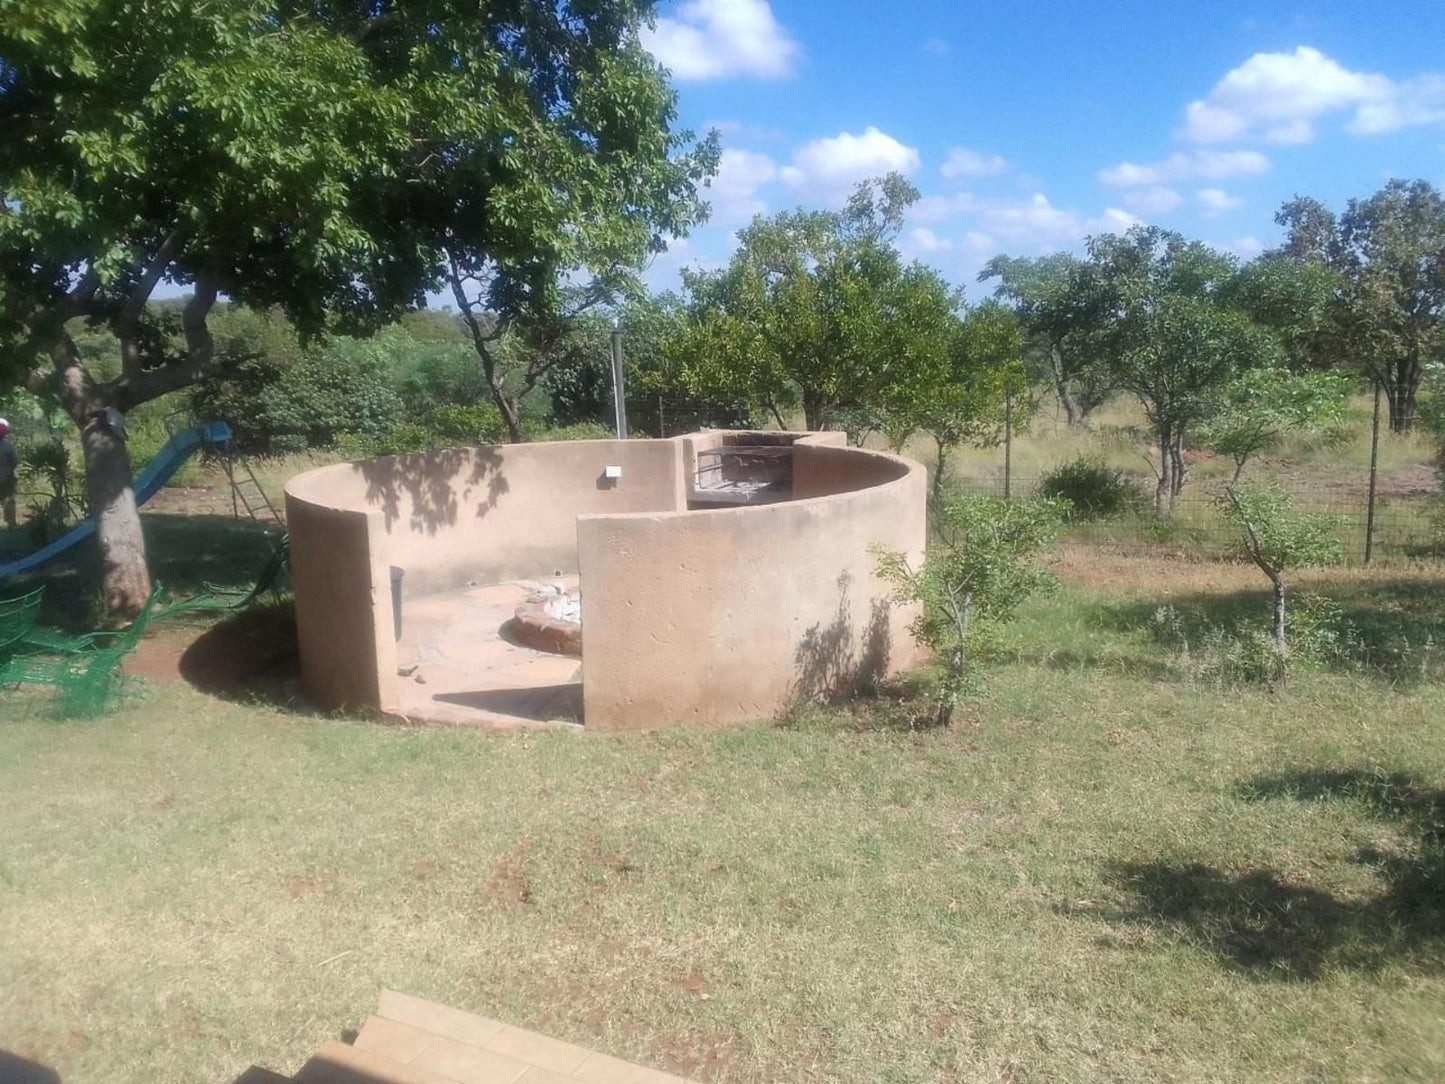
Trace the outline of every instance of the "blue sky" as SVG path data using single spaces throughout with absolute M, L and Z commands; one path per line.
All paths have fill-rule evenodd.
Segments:
M 754 214 L 796 206 L 837 205 L 857 179 L 898 168 L 925 194 L 899 242 L 906 253 L 936 264 L 977 298 L 976 269 L 998 251 L 1021 256 L 1081 246 L 1085 236 L 1142 221 L 1168 226 L 1249 257 L 1277 240 L 1272 214 L 1290 195 L 1307 192 L 1340 207 L 1350 196 L 1369 195 L 1391 176 L 1420 177 L 1445 186 L 1445 2 L 1207 3 L 1060 0 L 987 5 L 928 0 L 689 0 L 664 5 L 648 46 L 673 73 L 685 126 L 722 132 L 725 159 L 711 191 L 714 220 L 657 260 L 648 276 L 655 286 L 672 286 L 681 263 L 711 265 L 727 259 L 734 231 Z

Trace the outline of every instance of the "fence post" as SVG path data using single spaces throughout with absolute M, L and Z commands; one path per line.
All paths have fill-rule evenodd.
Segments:
M 1005 457 L 1004 480 L 1004 496 L 1006 500 L 1011 500 L 1011 455 L 1013 400 L 1013 392 L 1011 386 L 1006 390 L 1005 429 Z
M 615 411 L 616 432 L 618 439 L 628 439 L 628 430 L 625 397 L 625 373 L 622 349 L 622 332 L 619 322 L 614 319 L 614 325 L 611 333 L 612 377 Z
M 1369 564 L 1372 560 L 1375 513 L 1381 402 L 1381 383 L 1376 379 L 1374 390 L 1371 447 L 1368 489 L 1366 534 L 1364 556 L 1364 563 Z

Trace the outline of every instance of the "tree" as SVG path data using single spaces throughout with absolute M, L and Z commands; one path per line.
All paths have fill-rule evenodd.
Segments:
M 1167 516 L 1184 482 L 1183 446 L 1190 428 L 1208 419 L 1215 406 L 1219 389 L 1238 374 L 1277 359 L 1279 347 L 1273 336 L 1244 312 L 1230 304 L 1226 288 L 1237 272 L 1233 259 L 1172 232 L 1152 227 L 1135 227 L 1124 236 L 1104 235 L 1089 242 L 1089 258 L 1114 295 L 1112 325 L 1116 353 L 1112 361 L 1118 386 L 1136 395 L 1153 430 L 1157 456 L 1156 514 Z
M 892 583 L 897 600 L 922 604 L 922 613 L 913 626 L 913 634 L 942 658 L 946 670 L 937 690 L 933 723 L 946 726 L 958 701 L 967 693 L 972 678 L 968 663 L 982 627 L 1007 621 L 1021 602 L 1056 583 L 1054 576 L 1036 560 L 1043 549 L 1054 541 L 1067 508 L 1067 502 L 1038 499 L 1011 501 L 993 497 L 968 497 L 947 502 L 935 516 L 935 538 L 921 567 L 913 568 L 901 552 L 882 550 L 878 555 L 880 575 Z
M 114 414 L 194 383 L 216 360 L 208 319 L 218 297 L 285 312 L 304 336 L 388 318 L 452 279 L 485 277 L 488 333 L 518 318 L 543 324 L 556 313 L 563 272 L 604 265 L 610 275 L 695 220 L 701 206 L 694 186 L 716 157 L 712 143 L 683 154 L 668 82 L 638 39 L 648 0 L 484 5 L 448 0 L 409 5 L 343 2 L 301 6 L 245 0 L 222 4 L 109 0 L 13 0 L 0 11 L 0 315 L 0 354 L 12 368 L 0 378 L 53 385 L 82 437 L 90 507 L 98 518 L 107 608 L 118 614 L 138 612 L 150 588 L 124 436 Z M 121 373 L 97 380 L 71 332 L 77 319 L 109 327 L 121 344 Z M 163 281 L 192 291 L 180 314 L 161 313 L 147 303 Z
M 621 347 L 626 371 L 629 432 L 663 436 L 705 428 L 749 428 L 751 424 L 748 403 L 737 395 L 699 398 L 688 395 L 667 345 L 680 334 L 684 316 L 681 298 L 673 292 L 656 295 L 640 293 L 607 310 L 594 313 L 574 325 L 577 334 L 585 340 L 585 346 L 549 370 L 543 382 L 550 399 L 553 422 L 564 425 L 586 422 L 613 423 L 614 399 L 611 380 L 611 340 L 614 328 L 621 333 Z
M 932 268 L 904 263 L 892 243 L 917 192 L 900 175 L 860 183 L 844 210 L 799 210 L 756 219 L 739 233 L 739 246 L 725 270 L 684 272 L 688 312 L 684 330 L 668 347 L 690 392 L 703 397 L 741 395 L 784 425 L 786 412 L 800 404 L 808 429 L 833 428 L 851 411 L 885 412 L 909 400 L 919 386 L 934 387 L 936 374 L 946 366 L 958 305 L 957 295 Z
M 1090 266 L 1072 254 L 1059 253 L 1037 258 L 994 257 L 979 274 L 979 282 L 999 279 L 994 295 L 1014 304 L 1036 354 L 1043 359 L 1045 370 L 1071 429 L 1084 426 L 1090 413 L 1105 402 L 1115 389 L 1114 375 L 1108 363 L 1111 341 L 1107 328 L 1111 312 L 1109 292 Z
M 1406 432 L 1414 423 L 1417 396 L 1426 365 L 1445 348 L 1445 197 L 1427 181 L 1392 180 L 1370 198 L 1349 200 L 1345 213 L 1337 218 L 1319 201 L 1299 196 L 1283 205 L 1275 220 L 1289 231 L 1281 254 L 1293 260 L 1331 268 L 1340 278 L 1334 299 L 1332 331 L 1343 359 L 1358 366 L 1383 388 L 1388 404 L 1391 430 Z
M 1248 461 L 1261 452 L 1273 449 L 1286 434 L 1293 432 L 1320 432 L 1343 421 L 1351 382 L 1341 374 L 1326 372 L 1294 373 L 1284 368 L 1262 368 L 1244 371 L 1224 386 L 1213 414 L 1198 433 L 1200 443 L 1218 454 L 1230 456 L 1236 464 L 1231 484 L 1237 484 Z
M 915 385 L 916 396 L 884 423 L 897 447 L 904 430 L 921 430 L 929 434 L 935 444 L 935 462 L 932 481 L 932 504 L 941 507 L 951 454 L 966 443 L 990 444 L 1000 439 L 1005 420 L 1006 403 L 1010 394 L 1018 400 L 1020 417 L 1025 413 L 1027 387 L 1022 368 L 1023 334 L 1015 312 L 990 299 L 968 310 L 957 328 L 946 368 L 939 373 L 935 385 Z
M 1299 261 L 1271 252 L 1245 264 L 1223 292 L 1228 303 L 1250 314 L 1255 321 L 1271 330 L 1279 341 L 1287 367 L 1295 372 L 1333 368 L 1340 364 L 1338 333 L 1334 318 L 1336 298 L 1341 285 L 1341 276 L 1335 269 L 1320 261 Z
M 1341 556 L 1341 545 L 1333 533 L 1336 523 L 1332 517 L 1295 511 L 1289 494 L 1277 489 L 1253 490 L 1229 486 L 1221 503 L 1222 510 L 1241 530 L 1241 553 L 1265 574 L 1272 586 L 1272 637 L 1277 657 L 1277 674 L 1282 680 L 1288 669 L 1287 601 L 1284 573 L 1296 568 L 1337 562 Z

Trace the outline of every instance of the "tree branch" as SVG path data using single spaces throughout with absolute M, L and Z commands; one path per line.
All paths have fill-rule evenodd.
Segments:
M 119 321 L 132 322 L 137 321 L 143 313 L 145 305 L 173 260 L 176 248 L 182 239 L 184 227 L 178 224 L 163 240 L 156 253 L 147 264 L 131 291 L 118 317 Z
M 123 411 L 194 384 L 207 375 L 214 363 L 214 342 L 206 321 L 217 300 L 219 288 L 215 281 L 204 277 L 198 279 L 192 296 L 183 308 L 182 323 L 187 345 L 186 356 L 182 361 L 147 369 L 136 366 L 123 372 L 111 386 L 116 405 Z

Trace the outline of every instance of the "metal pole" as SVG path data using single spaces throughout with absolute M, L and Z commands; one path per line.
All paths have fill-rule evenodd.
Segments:
M 1372 559 L 1375 513 L 1381 403 L 1381 385 L 1377 379 L 1374 390 L 1371 449 L 1370 460 L 1367 508 L 1367 517 L 1364 562 L 1368 565 Z
M 627 439 L 628 433 L 625 397 L 625 373 L 622 350 L 622 332 L 618 323 L 614 321 L 614 325 L 611 335 L 612 369 L 612 379 L 614 396 L 616 432 L 619 439 Z
M 1011 453 L 1012 431 L 1013 394 L 1011 386 L 1006 391 L 1005 435 L 1004 496 L 1006 500 L 1011 499 Z

